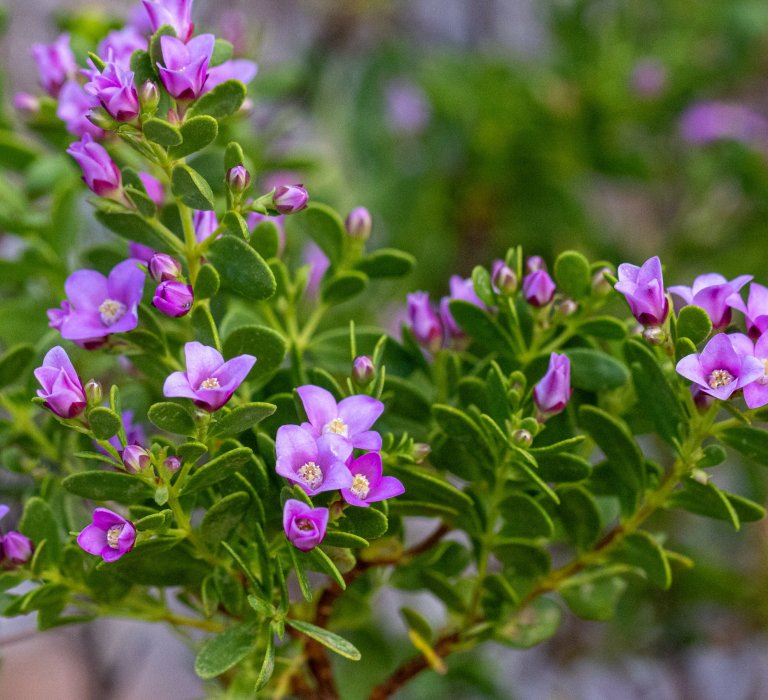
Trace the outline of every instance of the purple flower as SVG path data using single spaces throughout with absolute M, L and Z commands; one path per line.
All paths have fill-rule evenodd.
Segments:
M 657 59 L 653 58 L 647 58 L 637 62 L 635 65 L 631 75 L 631 86 L 634 92 L 638 97 L 646 99 L 657 97 L 665 88 L 667 81 L 667 71 L 665 65 Z
M 109 32 L 99 44 L 97 54 L 116 64 L 123 69 L 129 69 L 131 56 L 135 50 L 148 50 L 148 39 L 130 24 L 123 28 Z
M 309 551 L 321 543 L 325 536 L 329 515 L 328 508 L 313 508 L 296 499 L 290 499 L 285 502 L 283 517 L 283 526 L 287 539 L 296 547 L 302 551 Z
M 315 298 L 318 294 L 323 277 L 330 266 L 330 262 L 319 246 L 310 240 L 305 247 L 303 253 L 303 261 L 310 267 L 306 290 L 309 297 Z
M 669 303 L 665 293 L 661 265 L 659 258 L 655 256 L 648 260 L 640 267 L 627 263 L 619 264 L 618 273 L 618 280 L 615 289 L 624 295 L 636 320 L 643 325 L 652 326 L 662 325 L 665 321 L 669 312 Z
M 35 95 L 25 92 L 16 92 L 13 99 L 14 108 L 19 111 L 30 117 L 38 114 L 40 110 L 40 99 Z
M 70 303 L 66 300 L 63 300 L 59 308 L 48 309 L 46 313 L 49 320 L 49 326 L 59 331 L 67 317 L 68 317 L 72 310 Z
M 352 380 L 357 386 L 364 387 L 368 385 L 373 380 L 375 373 L 375 368 L 372 359 L 367 356 L 358 356 L 353 360 L 352 367 Z
M 158 179 L 146 172 L 139 172 L 138 176 L 144 186 L 147 195 L 155 204 L 159 208 L 163 206 L 165 197 L 164 188 L 162 184 Z
M 743 387 L 744 398 L 748 407 L 752 409 L 761 407 L 768 404 L 768 333 L 761 334 L 755 343 L 746 335 L 738 333 L 728 336 L 735 351 L 742 356 L 753 356 L 761 363 L 763 371 L 761 375 L 751 383 Z
M 681 359 L 676 366 L 676 371 L 684 377 L 699 385 L 705 393 L 725 401 L 737 390 L 764 376 L 763 363 L 751 354 L 739 354 L 728 335 L 720 333 L 711 339 L 700 354 L 691 354 Z
M 76 80 L 70 80 L 65 83 L 60 91 L 56 113 L 58 118 L 63 121 L 69 133 L 79 137 L 87 136 L 94 138 L 104 137 L 105 131 L 88 120 L 89 111 L 99 106 L 98 100 L 85 92 L 82 86 Z
M 240 355 L 224 362 L 222 355 L 215 349 L 194 341 L 186 344 L 184 348 L 187 372 L 173 372 L 166 380 L 163 389 L 164 397 L 184 397 L 192 399 L 195 405 L 209 412 L 216 411 L 224 405 L 247 376 L 257 359 L 249 354 Z
M 207 239 L 219 226 L 218 220 L 215 211 L 195 211 L 193 218 L 193 223 L 195 231 L 196 240 L 200 243 Z
M 151 258 L 155 255 L 155 251 L 151 248 L 135 242 L 130 242 L 128 247 L 129 253 L 129 257 L 137 260 L 146 264 L 148 264 Z
M 133 422 L 134 414 L 132 410 L 128 409 L 121 412 L 121 417 L 126 437 L 126 444 L 142 446 L 146 445 L 147 439 L 142 426 Z M 116 435 L 108 440 L 109 444 L 119 452 L 123 449 L 119 436 Z M 94 447 L 103 454 L 110 455 L 107 451 L 94 441 Z
M 683 299 L 687 304 L 699 306 L 705 310 L 711 319 L 714 329 L 720 329 L 729 326 L 732 314 L 728 302 L 748 282 L 752 279 L 752 275 L 743 275 L 729 282 L 721 275 L 714 272 L 696 277 L 692 287 L 680 286 L 670 286 L 669 291 Z
M 59 346 L 55 346 L 45 355 L 42 366 L 34 370 L 34 374 L 43 389 L 37 391 L 38 396 L 44 399 L 44 406 L 61 418 L 73 418 L 81 414 L 87 406 L 87 400 L 82 383 L 65 350 Z
M 164 460 L 163 464 L 166 469 L 172 472 L 176 472 L 181 468 L 182 464 L 181 460 L 178 456 L 172 455 Z
M 439 349 L 443 340 L 443 328 L 442 323 L 432 306 L 427 292 L 419 291 L 407 295 L 408 324 L 417 342 L 433 353 Z
M 449 282 L 450 295 L 442 298 L 440 304 L 440 315 L 442 322 L 444 328 L 450 336 L 457 338 L 464 337 L 464 332 L 458 325 L 450 312 L 449 304 L 451 300 L 456 299 L 468 302 L 482 309 L 486 309 L 485 305 L 475 292 L 473 283 L 471 278 L 464 279 L 457 275 L 452 275 Z
M 179 281 L 173 280 L 167 280 L 160 283 L 156 289 L 152 300 L 152 304 L 165 315 L 171 317 L 180 317 L 186 315 L 191 309 L 194 301 L 193 288 L 189 285 Z
M 85 134 L 80 142 L 72 143 L 67 151 L 79 164 L 83 172 L 83 180 L 92 191 L 99 196 L 110 197 L 121 189 L 121 172 L 109 155 L 104 147 L 94 142 L 90 134 Z
M 353 451 L 350 444 L 337 435 L 332 434 L 323 436 L 317 439 L 305 428 L 295 425 L 284 425 L 278 429 L 276 437 L 276 473 L 298 485 L 310 496 L 326 491 L 348 488 L 352 483 L 352 476 L 345 465 L 345 461 Z
M 750 286 L 747 304 L 745 305 L 739 294 L 734 294 L 727 299 L 728 305 L 742 312 L 745 316 L 748 336 L 753 339 L 757 338 L 768 329 L 768 288 L 762 285 L 753 282 Z
M 350 459 L 347 465 L 352 477 L 352 485 L 348 488 L 340 490 L 346 502 L 353 506 L 368 507 L 370 503 L 384 500 L 398 496 L 404 493 L 405 489 L 402 483 L 394 477 L 382 475 L 382 464 L 381 455 L 377 452 L 369 452 L 356 459 Z
M 106 508 L 96 508 L 93 513 L 92 522 L 81 531 L 77 538 L 77 543 L 82 549 L 90 554 L 101 556 L 105 562 L 114 562 L 133 548 L 136 538 L 136 531 L 134 525 L 128 520 Z
M 241 163 L 229 169 L 227 173 L 227 184 L 230 190 L 238 194 L 242 194 L 250 185 L 251 181 L 251 176 L 247 169 Z
M 191 21 L 192 0 L 142 0 L 147 15 L 149 19 L 152 32 L 156 32 L 162 25 L 168 25 L 172 27 L 182 42 L 187 42 L 191 36 L 195 26 Z
M 680 121 L 680 131 L 683 138 L 691 143 L 698 144 L 706 144 L 719 140 L 734 140 L 748 143 L 765 140 L 768 136 L 768 120 L 741 104 L 712 101 L 693 103 L 683 114 Z
M 154 280 L 160 282 L 168 280 L 174 280 L 180 276 L 182 271 L 180 263 L 175 259 L 169 255 L 164 253 L 155 253 L 151 258 L 149 262 L 149 270 L 151 275 Z
M 252 61 L 245 59 L 233 59 L 224 62 L 208 69 L 208 76 L 205 82 L 202 92 L 204 94 L 220 84 L 229 80 L 237 80 L 247 85 L 254 79 L 258 71 L 258 65 Z
M 126 332 L 134 329 L 138 323 L 137 309 L 142 296 L 145 276 L 134 259 L 128 259 L 115 266 L 107 277 L 94 270 L 80 270 L 70 274 L 65 283 L 65 289 L 71 308 L 69 314 L 64 317 L 59 328 L 63 338 L 75 341 L 89 341 L 102 338 L 112 333 Z
M 281 214 L 290 214 L 298 212 L 306 208 L 308 201 L 308 193 L 301 184 L 296 185 L 281 185 L 275 188 L 272 202 L 275 209 Z
M 389 128 L 394 134 L 415 135 L 424 130 L 430 119 L 430 105 L 425 94 L 421 88 L 412 82 L 402 79 L 391 81 L 387 86 L 385 94 L 385 108 L 386 121 Z
M 16 531 L 8 531 L 0 540 L 0 548 L 3 560 L 7 561 L 14 565 L 21 565 L 27 562 L 31 558 L 33 551 L 33 543 L 28 537 Z
M 151 463 L 150 453 L 142 446 L 137 444 L 129 444 L 122 450 L 121 458 L 127 472 L 136 473 L 140 472 L 147 468 Z
M 32 44 L 32 55 L 37 66 L 42 87 L 51 97 L 57 98 L 60 90 L 66 81 L 75 77 L 77 69 L 75 59 L 70 47 L 69 34 L 61 34 L 53 44 Z
M 570 362 L 568 357 L 553 352 L 550 356 L 548 370 L 542 379 L 534 386 L 533 393 L 534 402 L 539 412 L 545 417 L 551 416 L 563 411 L 571 397 L 572 391 L 570 384 Z
M 371 215 L 368 209 L 364 207 L 356 207 L 350 211 L 345 220 L 345 227 L 348 235 L 354 239 L 366 241 L 370 236 L 372 228 L 372 220 Z
M 545 260 L 541 256 L 537 255 L 533 255 L 528 257 L 525 262 L 526 272 L 531 273 L 541 270 L 546 270 L 547 266 Z
M 161 79 L 165 87 L 171 96 L 178 100 L 195 100 L 203 91 L 203 87 L 208 76 L 208 67 L 214 46 L 215 39 L 212 34 L 203 34 L 192 39 L 186 44 L 177 38 L 169 36 L 161 36 L 160 43 L 164 65 L 158 64 Z
M 505 295 L 511 295 L 517 290 L 517 276 L 513 270 L 502 260 L 494 260 L 491 273 L 492 285 L 497 293 Z
M 336 434 L 347 440 L 352 447 L 369 450 L 379 450 L 381 446 L 381 437 L 379 433 L 370 429 L 384 410 L 384 403 L 367 395 L 354 395 L 343 399 L 338 404 L 330 392 L 320 387 L 312 385 L 303 385 L 296 390 L 301 400 L 309 421 L 301 426 L 316 437 L 329 434 Z
M 522 286 L 523 296 L 529 304 L 535 307 L 542 307 L 550 303 L 554 295 L 556 287 L 552 279 L 545 269 L 537 269 L 524 277 Z
M 134 84 L 134 73 L 121 67 L 114 62 L 108 62 L 101 73 L 94 68 L 90 73 L 91 80 L 84 87 L 85 92 L 97 98 L 109 114 L 118 121 L 124 122 L 131 121 L 137 117 L 141 110 L 137 91 Z

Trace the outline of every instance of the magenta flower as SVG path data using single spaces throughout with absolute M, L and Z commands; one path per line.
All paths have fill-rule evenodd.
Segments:
M 361 240 L 367 240 L 370 236 L 372 228 L 372 220 L 371 215 L 368 209 L 364 207 L 356 207 L 349 212 L 345 220 L 345 227 L 348 235 L 354 239 Z
M 154 280 L 160 282 L 168 280 L 175 280 L 181 275 L 182 269 L 180 264 L 176 259 L 165 253 L 156 253 L 150 258 L 148 267 L 151 275 Z
M 290 499 L 285 502 L 283 517 L 283 526 L 287 539 L 296 547 L 302 551 L 309 551 L 321 543 L 325 536 L 329 515 L 328 508 L 313 508 L 296 499 Z
M 149 19 L 152 32 L 156 32 L 162 25 L 170 25 L 174 30 L 178 38 L 183 42 L 187 42 L 191 36 L 195 26 L 191 21 L 192 0 L 142 0 L 147 15 Z
M 63 121 L 69 133 L 83 138 L 86 134 L 95 139 L 103 137 L 105 133 L 104 130 L 92 123 L 88 118 L 90 111 L 99 106 L 98 100 L 85 92 L 82 86 L 76 80 L 69 80 L 61 87 L 56 113 L 58 118 Z
M 360 387 L 365 387 L 372 381 L 375 375 L 375 368 L 372 359 L 368 356 L 363 355 L 357 357 L 353 360 L 351 377 L 354 383 Z
M 186 344 L 184 348 L 187 372 L 173 372 L 166 380 L 163 389 L 164 397 L 183 397 L 192 399 L 195 405 L 209 412 L 216 411 L 226 403 L 244 380 L 256 362 L 256 358 L 248 354 L 241 355 L 224 362 L 222 355 L 214 348 L 206 346 L 194 341 Z
M 97 54 L 116 64 L 122 69 L 129 69 L 131 56 L 137 50 L 148 50 L 148 39 L 130 24 L 123 28 L 109 32 L 99 44 Z
M 142 471 L 148 467 L 151 463 L 150 453 L 143 446 L 136 444 L 129 444 L 122 450 L 121 458 L 126 471 L 133 473 L 137 473 Z
M 145 276 L 134 259 L 128 259 L 115 266 L 106 278 L 95 270 L 80 270 L 71 274 L 64 284 L 71 310 L 61 321 L 59 329 L 64 339 L 87 342 L 102 338 L 110 334 L 133 330 L 138 324 L 137 310 L 142 296 Z
M 144 186 L 146 193 L 155 204 L 159 208 L 163 206 L 165 198 L 165 194 L 163 185 L 158 179 L 146 172 L 139 172 L 138 176 Z
M 565 355 L 561 355 L 553 352 L 550 356 L 548 369 L 543 378 L 534 386 L 533 393 L 534 402 L 539 412 L 544 418 L 554 415 L 563 411 L 571 397 L 572 391 L 570 383 L 570 359 Z
M 720 140 L 734 140 L 747 143 L 765 140 L 768 136 L 768 120 L 743 105 L 732 103 L 713 101 L 693 103 L 680 118 L 680 132 L 684 139 L 695 144 L 706 144 Z
M 72 310 L 70 303 L 66 300 L 63 300 L 59 308 L 52 308 L 47 310 L 46 313 L 49 320 L 49 326 L 59 331 L 67 317 L 68 317 Z
M 434 354 L 441 347 L 443 339 L 443 327 L 440 318 L 435 312 L 430 302 L 428 292 L 418 291 L 407 295 L 408 325 L 418 343 Z
M 55 346 L 45 355 L 42 366 L 34 370 L 34 374 L 42 388 L 36 392 L 45 401 L 44 406 L 61 418 L 73 418 L 81 414 L 87 406 L 87 400 L 82 383 L 65 350 L 59 346 Z
M 728 335 L 719 333 L 710 340 L 700 354 L 691 354 L 681 359 L 676 366 L 677 372 L 701 387 L 703 392 L 722 400 L 726 400 L 737 390 L 764 376 L 764 364 L 751 354 L 739 354 Z
M 728 336 L 735 351 L 742 356 L 753 356 L 761 363 L 763 371 L 761 375 L 751 383 L 747 384 L 742 388 L 746 405 L 752 409 L 768 405 L 768 331 L 759 336 L 755 344 L 747 335 L 736 333 Z
M 109 197 L 121 190 L 121 172 L 109 155 L 104 147 L 94 142 L 90 134 L 85 134 L 80 142 L 72 143 L 67 151 L 79 164 L 83 172 L 83 180 L 92 191 L 99 196 Z
M 312 385 L 303 385 L 296 390 L 301 400 L 309 421 L 301 426 L 316 437 L 329 434 L 336 434 L 348 441 L 351 447 L 369 450 L 379 450 L 381 446 L 381 437 L 379 433 L 369 429 L 384 411 L 384 403 L 367 395 L 354 395 L 343 399 L 338 404 L 330 392 L 320 387 Z
M 330 261 L 319 246 L 310 240 L 306 245 L 303 251 L 303 260 L 304 264 L 309 265 L 309 275 L 306 288 L 306 294 L 311 298 L 317 298 L 322 280 L 330 265 Z M 279 239 L 284 243 L 284 232 Z M 284 231 L 282 225 L 279 231 Z
M 431 116 L 431 107 L 426 95 L 419 85 L 404 79 L 392 80 L 387 86 L 385 93 L 385 115 L 388 128 L 393 134 L 412 135 L 420 133 L 427 125 Z
M 440 317 L 442 321 L 442 325 L 446 332 L 452 337 L 457 338 L 461 338 L 465 335 L 463 331 L 458 325 L 450 312 L 449 304 L 451 300 L 456 299 L 468 302 L 482 309 L 486 309 L 485 305 L 475 292 L 473 283 L 471 278 L 464 279 L 457 275 L 452 275 L 449 282 L 450 295 L 442 298 L 440 304 Z
M 61 88 L 67 80 L 75 78 L 77 67 L 74 56 L 71 50 L 68 34 L 61 34 L 53 44 L 32 44 L 32 54 L 39 73 L 40 82 L 46 93 L 52 97 L 57 98 Z
M 229 189 L 238 194 L 242 194 L 251 184 L 251 175 L 242 163 L 229 169 L 226 177 L 227 185 Z
M 752 275 L 743 275 L 729 282 L 721 275 L 716 272 L 697 276 L 692 287 L 680 286 L 670 286 L 669 291 L 683 299 L 687 304 L 699 306 L 705 310 L 709 316 L 715 330 L 727 327 L 731 320 L 732 313 L 728 303 L 739 291 L 744 285 L 752 279 Z
M 305 188 L 300 184 L 296 185 L 281 185 L 276 187 L 273 195 L 272 202 L 275 209 L 281 214 L 290 214 L 298 212 L 306 208 L 308 203 L 308 194 Z
M 0 551 L 2 551 L 2 559 L 16 566 L 26 563 L 31 557 L 34 549 L 32 541 L 24 535 L 16 531 L 8 531 L 0 540 Z
M 201 243 L 209 237 L 219 226 L 218 220 L 215 211 L 195 211 L 193 218 L 193 223 L 197 242 Z
M 171 317 L 180 317 L 186 315 L 191 309 L 194 301 L 193 288 L 189 285 L 179 281 L 173 280 L 167 280 L 160 283 L 156 289 L 151 304 L 165 315 Z
M 742 312 L 745 316 L 747 330 L 747 334 L 753 339 L 757 338 L 768 329 L 768 288 L 755 282 L 750 285 L 747 303 L 746 306 L 739 294 L 734 294 L 727 299 L 728 305 Z
M 517 275 L 510 267 L 506 265 L 505 261 L 499 259 L 493 262 L 491 273 L 492 285 L 496 293 L 507 295 L 513 294 L 517 288 Z
M 187 44 L 177 38 L 169 36 L 162 36 L 160 42 L 164 65 L 158 64 L 161 79 L 168 93 L 177 100 L 194 100 L 202 94 L 204 85 L 208 76 L 208 66 L 214 47 L 215 37 L 211 34 L 204 34 L 191 39 Z
M 402 483 L 394 477 L 382 475 L 382 464 L 381 455 L 377 452 L 369 452 L 353 460 L 350 456 L 347 466 L 352 476 L 352 485 L 348 488 L 340 490 L 344 500 L 351 505 L 363 507 L 368 507 L 370 503 L 389 499 L 403 494 L 405 489 Z
M 556 288 L 555 284 L 550 276 L 545 269 L 541 268 L 532 272 L 524 277 L 522 285 L 523 296 L 528 303 L 535 307 L 543 307 L 550 303 L 554 295 Z
M 352 476 L 345 465 L 345 461 L 353 451 L 350 444 L 337 435 L 331 434 L 317 438 L 304 428 L 296 425 L 284 425 L 278 429 L 276 437 L 276 473 L 298 485 L 310 496 L 326 491 L 348 488 L 352 483 Z
M 97 98 L 108 113 L 116 120 L 122 122 L 131 121 L 137 117 L 141 110 L 137 91 L 134 84 L 134 72 L 120 67 L 116 62 L 108 62 L 101 73 L 94 68 L 90 73 L 91 80 L 84 87 L 85 92 Z
M 639 61 L 635 64 L 631 76 L 630 84 L 635 94 L 642 99 L 651 99 L 661 94 L 666 86 L 668 77 L 667 69 L 663 63 L 657 59 L 653 58 L 647 58 Z
M 77 544 L 87 553 L 99 556 L 106 562 L 114 562 L 133 548 L 136 538 L 136 531 L 133 523 L 114 512 L 105 508 L 96 508 L 93 513 L 92 522 L 81 531 L 77 538 Z
M 202 93 L 206 93 L 220 84 L 229 80 L 237 80 L 247 85 L 254 79 L 258 71 L 258 65 L 252 61 L 245 59 L 233 59 L 208 69 L 208 76 L 205 82 Z
M 665 293 L 660 260 L 657 255 L 648 260 L 640 267 L 627 263 L 622 263 L 618 268 L 618 280 L 615 289 L 624 295 L 633 315 L 638 322 L 647 326 L 661 326 L 665 321 L 669 312 L 669 303 Z

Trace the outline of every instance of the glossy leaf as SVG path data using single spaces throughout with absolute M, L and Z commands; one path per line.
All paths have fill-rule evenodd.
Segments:
M 253 459 L 253 453 L 249 447 L 239 447 L 220 455 L 201 467 L 191 475 L 182 488 L 181 495 L 188 495 L 206 488 L 237 472 Z
M 201 648 L 195 660 L 195 671 L 201 679 L 210 679 L 220 675 L 234 666 L 244 658 L 254 647 L 256 640 L 256 626 L 250 622 L 233 624 L 224 632 L 206 641 Z

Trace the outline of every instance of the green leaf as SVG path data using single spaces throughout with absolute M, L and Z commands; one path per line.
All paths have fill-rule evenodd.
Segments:
M 579 332 L 584 335 L 595 337 L 608 340 L 623 340 L 627 335 L 627 330 L 625 324 L 613 317 L 607 316 L 602 316 L 587 320 L 579 325 Z
M 414 257 L 408 253 L 396 249 L 386 248 L 381 248 L 367 255 L 356 262 L 354 268 L 371 278 L 383 278 L 402 277 L 409 273 L 415 265 L 416 261 Z
M 247 377 L 248 381 L 264 380 L 272 376 L 281 366 L 287 351 L 287 343 L 281 334 L 265 326 L 249 325 L 238 327 L 229 334 L 223 344 L 223 355 L 227 359 L 246 353 L 255 355 L 258 360 Z
M 218 66 L 232 58 L 234 49 L 232 43 L 224 39 L 217 38 L 215 41 L 214 48 L 209 63 L 210 67 Z
M 351 533 L 367 540 L 373 540 L 382 536 L 387 532 L 389 525 L 387 517 L 380 511 L 374 508 L 349 508 L 344 511 L 344 516 L 340 523 L 343 527 Z
M 195 331 L 195 339 L 205 345 L 220 350 L 220 342 L 215 322 L 207 305 L 196 304 L 190 316 L 193 327 Z
M 720 440 L 740 453 L 745 457 L 761 465 L 768 465 L 768 431 L 761 429 L 744 426 L 730 427 L 718 433 Z
M 207 448 L 205 444 L 192 441 L 179 445 L 176 452 L 183 462 L 190 462 L 194 464 L 196 462 L 207 452 Z
M 249 299 L 260 300 L 267 299 L 274 294 L 276 287 L 275 277 L 269 267 L 257 252 L 243 240 L 231 235 L 224 235 L 215 241 L 209 248 L 207 256 L 220 274 L 222 288 Z
M 246 221 L 240 213 L 235 211 L 227 211 L 221 220 L 220 225 L 225 233 L 227 233 L 245 241 L 248 241 L 250 234 Z
M 136 207 L 141 215 L 148 218 L 151 218 L 155 216 L 157 212 L 157 207 L 153 200 L 143 191 L 131 186 L 125 186 L 124 191 L 131 201 Z
M 558 491 L 560 502 L 557 512 L 564 526 L 564 530 L 567 536 L 581 552 L 588 550 L 598 538 L 602 529 L 602 525 L 600 511 L 593 497 L 586 489 L 576 486 L 564 488 Z
M 95 216 L 100 223 L 121 237 L 161 251 L 169 251 L 169 245 L 139 213 L 106 209 L 100 209 L 95 212 Z M 178 252 L 182 249 L 180 240 L 174 252 Z
M 222 437 L 236 435 L 255 426 L 261 421 L 275 412 L 276 408 L 275 404 L 265 403 L 249 403 L 237 407 L 227 414 L 223 416 L 209 428 L 209 436 Z
M 34 347 L 28 344 L 23 344 L 14 346 L 5 352 L 0 359 L 0 388 L 3 388 L 21 379 L 25 378 L 27 369 L 34 359 L 36 353 Z
M 269 681 L 274 671 L 275 656 L 274 635 L 272 628 L 267 626 L 265 655 L 255 685 L 255 693 L 264 688 Z
M 250 244 L 263 258 L 268 259 L 278 256 L 280 245 L 280 232 L 276 224 L 271 221 L 265 221 L 260 222 L 254 229 L 250 237 Z
M 119 415 L 110 409 L 103 407 L 95 407 L 88 412 L 87 417 L 92 431 L 97 439 L 106 440 L 116 435 L 120 429 L 122 425 Z
M 302 595 L 307 602 L 311 602 L 313 598 L 311 586 L 305 572 L 304 560 L 297 549 L 291 545 L 288 550 L 291 560 Z
M 707 338 L 712 331 L 712 323 L 710 317 L 704 309 L 694 305 L 687 305 L 682 308 L 677 316 L 677 334 L 678 338 L 687 338 L 697 345 Z
M 533 579 L 544 575 L 549 571 L 551 564 L 550 556 L 547 551 L 526 541 L 516 541 L 511 540 L 502 540 L 493 548 L 493 552 L 502 564 L 508 577 L 513 576 L 517 578 Z
M 670 566 L 663 549 L 653 536 L 644 531 L 637 531 L 626 536 L 618 549 L 613 553 L 612 558 L 643 570 L 646 574 L 649 580 L 661 588 L 666 590 L 670 587 L 672 579 Z
M 126 504 L 139 503 L 153 497 L 153 489 L 136 477 L 123 472 L 86 471 L 67 476 L 62 482 L 62 486 L 69 492 L 82 497 L 97 501 L 114 501 Z
M 494 640 L 511 647 L 524 649 L 534 647 L 552 637 L 559 627 L 562 617 L 561 609 L 555 602 L 547 598 L 540 597 L 519 611 L 494 629 Z
M 408 467 L 397 465 L 389 465 L 388 469 L 391 474 L 401 480 L 404 485 L 409 498 L 419 499 L 445 505 L 460 512 L 473 507 L 473 502 L 467 495 L 442 478 L 425 470 L 422 466 Z
M 245 163 L 245 157 L 242 148 L 238 142 L 234 141 L 228 143 L 225 150 L 224 161 L 224 169 L 227 171 L 236 166 Z
M 702 450 L 702 457 L 697 461 L 696 466 L 701 469 L 717 466 L 725 461 L 727 457 L 726 451 L 720 444 L 714 443 L 704 447 Z
M 180 134 L 183 140 L 179 145 L 174 144 L 169 152 L 170 158 L 179 159 L 201 150 L 213 142 L 218 134 L 218 124 L 215 118 L 205 115 L 200 115 L 185 119 L 180 128 Z
M 181 495 L 188 495 L 199 491 L 235 473 L 253 459 L 253 453 L 249 447 L 241 447 L 229 451 L 215 458 L 192 474 L 182 488 Z
M 492 306 L 496 305 L 496 296 L 494 292 L 490 272 L 485 268 L 479 265 L 473 268 L 472 275 L 473 288 L 478 297 L 488 306 Z
M 183 203 L 196 210 L 214 210 L 214 195 L 208 182 L 196 171 L 184 163 L 175 165 L 171 174 L 171 185 L 173 194 L 180 198 Z
M 175 126 L 164 120 L 156 118 L 151 118 L 144 122 L 143 131 L 147 139 L 165 148 L 173 146 L 177 146 L 182 143 L 183 137 L 180 130 Z
M 432 630 L 428 621 L 419 612 L 407 607 L 402 607 L 399 611 L 408 628 L 414 630 L 424 639 L 428 642 L 432 640 Z
M 476 454 L 480 460 L 490 463 L 495 463 L 494 454 L 483 432 L 471 417 L 462 411 L 451 406 L 436 403 L 432 408 L 433 417 L 443 431 L 453 439 L 465 444 Z
M 426 569 L 421 573 L 422 585 L 444 603 L 449 610 L 459 613 L 466 611 L 466 603 L 449 579 L 444 575 L 430 569 Z
M 307 622 L 302 620 L 286 619 L 286 623 L 298 631 L 317 641 L 321 644 L 339 655 L 354 661 L 360 660 L 361 655 L 357 648 L 345 639 L 336 634 Z
M 141 86 L 148 80 L 157 80 L 155 68 L 148 51 L 138 49 L 133 52 L 130 59 L 130 70 L 134 72 L 134 80 L 136 86 Z
M 342 590 L 346 590 L 346 583 L 342 575 L 336 565 L 324 551 L 318 547 L 316 547 L 307 553 L 303 553 L 310 563 L 313 570 L 325 573 L 335 581 Z M 351 557 L 348 552 L 344 553 Z M 354 559 L 352 561 L 354 565 Z
M 49 564 L 55 564 L 60 561 L 62 551 L 58 524 L 55 516 L 49 504 L 40 497 L 34 496 L 26 501 L 19 525 L 20 532 L 25 535 L 36 545 L 45 540 L 45 549 L 42 555 Z
M 158 428 L 167 432 L 182 435 L 191 435 L 195 433 L 195 425 L 191 415 L 186 408 L 179 404 L 171 402 L 160 402 L 150 406 L 147 415 L 148 419 Z
M 574 251 L 565 251 L 559 255 L 555 262 L 554 269 L 554 276 L 559 291 L 576 300 L 582 299 L 590 293 L 592 276 L 589 261 L 581 254 Z
M 201 648 L 195 660 L 195 671 L 200 678 L 205 679 L 215 678 L 236 665 L 251 651 L 256 641 L 255 636 L 256 627 L 252 621 L 233 625 L 224 632 L 206 641 Z
M 154 71 L 158 63 L 165 67 L 160 40 L 162 36 L 176 36 L 176 32 L 170 25 L 164 24 L 157 31 L 150 39 L 149 46 L 149 53 Z
M 241 521 L 248 509 L 250 501 L 250 497 L 247 493 L 240 491 L 228 495 L 216 502 L 206 513 L 200 526 L 200 533 L 203 543 L 214 551 L 222 541 L 227 539 L 233 530 Z
M 35 143 L 27 139 L 20 134 L 9 131 L 3 130 L 0 133 L 0 166 L 14 170 L 20 171 L 24 170 L 36 160 L 40 154 L 40 149 Z
M 361 272 L 352 270 L 338 273 L 323 282 L 321 286 L 321 297 L 324 302 L 332 305 L 339 304 L 353 298 L 364 291 L 368 282 L 367 276 Z
M 701 484 L 691 478 L 685 481 L 683 488 L 672 493 L 665 505 L 669 507 L 678 507 L 690 512 L 700 515 L 730 522 L 737 531 L 740 527 L 740 522 L 738 514 L 728 497 L 712 483 Z
M 305 210 L 290 218 L 293 224 L 299 226 L 320 248 L 333 265 L 337 264 L 343 256 L 347 234 L 343 222 L 336 212 L 327 205 L 311 202 Z
M 563 598 L 574 613 L 585 619 L 603 621 L 610 619 L 614 616 L 616 606 L 626 587 L 626 580 L 617 576 L 603 576 L 596 578 L 591 576 L 581 577 L 577 576 L 570 580 L 560 591 Z
M 242 105 L 246 96 L 246 87 L 242 82 L 235 80 L 229 80 L 220 84 L 194 102 L 188 111 L 188 117 L 200 115 L 208 115 L 218 120 L 235 113 Z
M 479 346 L 486 352 L 497 352 L 506 357 L 512 357 L 514 344 L 510 336 L 492 316 L 486 311 L 469 302 L 453 298 L 449 303 L 449 307 L 451 315 L 460 328 L 469 336 L 478 342 Z
M 723 492 L 733 508 L 741 522 L 751 522 L 760 520 L 765 517 L 766 511 L 763 506 L 755 502 L 741 496 L 734 494 Z
M 629 380 L 629 372 L 623 364 L 602 351 L 586 348 L 574 348 L 564 350 L 571 363 L 571 383 L 573 387 L 591 391 L 600 391 L 618 388 Z
M 552 520 L 539 503 L 528 495 L 521 493 L 516 493 L 503 499 L 499 507 L 504 523 L 499 534 L 506 537 L 523 538 L 551 537 L 554 531 Z
M 339 531 L 328 531 L 323 541 L 323 545 L 345 548 L 360 548 L 369 546 L 368 540 L 353 534 Z
M 194 287 L 194 296 L 195 300 L 201 300 L 211 298 L 218 292 L 220 285 L 220 277 L 215 268 L 209 264 L 205 264 L 200 268 Z
M 564 453 L 536 453 L 532 452 L 536 457 L 539 467 L 539 475 L 544 481 L 557 483 L 564 482 L 575 482 L 588 478 L 592 470 L 592 465 L 586 460 L 574 454 Z
M 679 361 L 686 356 L 697 353 L 697 347 L 688 337 L 679 337 L 675 344 L 675 357 L 676 361 Z
M 173 515 L 171 510 L 163 510 L 163 511 L 146 516 L 142 518 L 134 523 L 137 530 L 141 532 L 148 531 L 164 531 L 172 524 Z

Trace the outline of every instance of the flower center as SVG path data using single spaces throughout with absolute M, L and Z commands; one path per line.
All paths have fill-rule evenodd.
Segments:
M 757 384 L 764 385 L 768 384 L 768 358 L 758 358 L 763 365 L 764 371 L 763 375 L 756 380 Z
M 215 377 L 210 377 L 203 380 L 200 384 L 199 389 L 215 389 L 220 388 L 219 380 Z
M 298 518 L 295 522 L 298 529 L 304 531 L 310 531 L 314 529 L 314 525 L 309 519 L 305 518 Z
M 118 524 L 109 528 L 107 532 L 107 543 L 110 548 L 115 549 L 119 549 L 119 537 L 123 529 L 124 525 L 122 524 Z
M 300 467 L 297 472 L 298 477 L 309 487 L 314 490 L 323 482 L 323 473 L 319 466 L 314 461 L 309 461 Z
M 341 418 L 335 418 L 326 425 L 323 430 L 324 433 L 332 433 L 340 435 L 344 437 L 348 437 L 348 426 Z
M 125 314 L 127 310 L 127 306 L 119 301 L 107 298 L 101 304 L 98 308 L 102 323 L 106 326 L 111 326 L 121 319 Z
M 728 370 L 722 369 L 717 369 L 712 371 L 709 377 L 709 384 L 710 388 L 715 389 L 721 388 L 727 386 L 736 379 L 733 376 Z
M 359 473 L 354 476 L 350 490 L 358 499 L 364 500 L 369 495 L 370 489 L 370 483 L 368 479 L 365 475 Z

